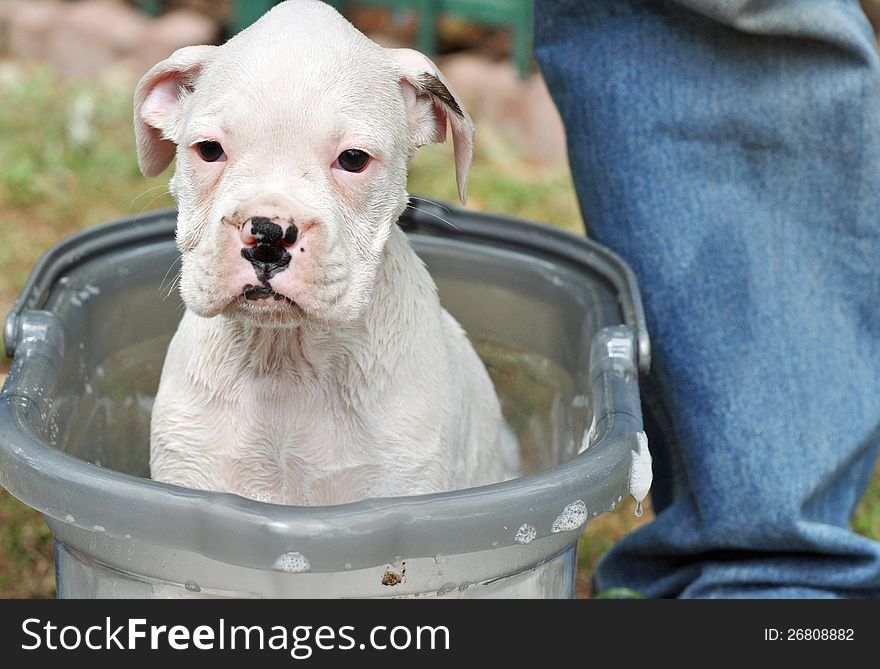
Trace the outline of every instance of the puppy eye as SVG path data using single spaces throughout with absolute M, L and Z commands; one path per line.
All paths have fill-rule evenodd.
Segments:
M 215 162 L 225 160 L 226 156 L 222 146 L 218 142 L 212 141 L 197 142 L 196 147 L 201 158 L 206 162 Z
M 349 172 L 356 173 L 363 171 L 366 167 L 370 160 L 370 155 L 360 149 L 349 149 L 339 154 L 336 162 L 339 168 Z

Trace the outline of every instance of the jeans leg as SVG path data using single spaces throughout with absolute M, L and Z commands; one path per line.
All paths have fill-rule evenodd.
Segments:
M 674 2 L 537 0 L 535 53 L 566 127 L 570 164 L 589 231 L 629 261 L 640 282 L 653 346 L 653 369 L 642 385 L 650 443 L 659 465 L 652 495 L 657 519 L 623 539 L 602 561 L 595 576 L 599 588 L 632 587 L 651 597 L 880 597 L 880 544 L 851 532 L 848 520 L 870 477 L 880 442 L 880 70 L 869 25 L 856 2 Z

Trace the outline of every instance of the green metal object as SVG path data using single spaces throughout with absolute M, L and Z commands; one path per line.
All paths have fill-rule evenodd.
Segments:
M 416 11 L 419 17 L 419 21 L 416 39 L 418 49 L 424 53 L 431 54 L 436 52 L 436 32 L 435 28 L 438 2 L 434 0 L 324 0 L 344 15 L 346 9 L 351 6 L 362 6 L 381 7 L 389 9 L 396 14 L 408 11 Z
M 156 16 L 160 13 L 162 2 L 162 0 L 139 0 L 139 6 L 142 11 L 152 16 Z
M 526 77 L 531 70 L 533 18 L 533 0 L 436 0 L 432 3 L 441 12 L 464 17 L 476 23 L 510 29 L 514 39 L 514 60 L 521 76 Z
M 253 23 L 257 20 L 278 2 L 271 0 L 233 0 L 231 9 L 230 24 L 229 28 L 233 34 L 241 31 Z
M 514 41 L 513 58 L 521 77 L 526 77 L 532 70 L 533 0 L 327 0 L 330 5 L 343 13 L 348 6 L 353 5 L 384 7 L 396 12 L 415 11 L 419 18 L 417 37 L 417 48 L 428 56 L 436 53 L 436 20 L 442 13 L 459 16 L 480 24 L 509 29 L 512 33 Z M 233 0 L 229 28 L 232 33 L 237 33 L 253 23 L 276 4 L 276 0 Z M 139 0 L 140 9 L 151 15 L 158 15 L 162 8 L 163 0 Z
M 331 0 L 329 3 L 342 13 L 350 5 L 386 7 L 396 11 L 411 10 L 418 12 L 419 20 L 417 39 L 417 49 L 428 55 L 436 54 L 436 20 L 442 14 L 448 14 L 465 18 L 479 24 L 510 29 L 514 39 L 513 59 L 521 76 L 525 77 L 531 72 L 532 60 L 533 0 Z

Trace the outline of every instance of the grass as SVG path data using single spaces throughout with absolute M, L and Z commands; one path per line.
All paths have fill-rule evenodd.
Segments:
M 858 533 L 876 540 L 880 540 L 880 461 L 875 468 L 874 475 L 851 520 L 852 528 Z
M 51 72 L 0 63 L 0 210 L 0 312 L 4 317 L 37 259 L 48 247 L 75 231 L 119 217 L 173 204 L 165 189 L 168 174 L 147 181 L 137 170 L 132 136 L 130 95 L 135 81 L 122 73 L 88 84 L 69 84 L 58 80 Z M 476 119 L 481 130 L 469 186 L 469 207 L 503 213 L 583 232 L 571 181 L 565 168 L 534 165 Z M 0 598 L 54 596 L 54 582 L 51 534 L 40 516 L 0 490 Z M 641 519 L 635 518 L 631 499 L 616 510 L 594 520 L 581 538 L 578 565 L 578 596 L 589 596 L 589 575 L 600 556 L 623 536 L 651 518 L 650 508 Z M 452 202 L 457 198 L 449 146 L 423 148 L 413 163 L 409 192 Z M 853 518 L 854 529 L 868 536 L 880 539 L 880 469 Z M 8 361 L 0 360 L 0 381 L 8 367 Z
M 4 491 L 0 489 L 0 598 L 19 598 L 52 597 L 55 591 L 53 552 L 51 533 L 38 513 L 20 503 Z
M 48 71 L 0 63 L 0 180 L 0 310 L 4 318 L 38 257 L 54 243 L 77 230 L 150 207 L 172 205 L 160 178 L 148 181 L 141 177 L 134 162 L 131 135 L 131 104 L 122 92 L 130 84 L 122 77 L 84 85 L 64 84 Z M 52 538 L 40 515 L 0 490 L 0 597 L 49 597 L 55 595 Z M 0 381 L 5 375 L 10 361 L 0 358 Z M 150 201 L 155 193 L 161 194 L 155 201 Z

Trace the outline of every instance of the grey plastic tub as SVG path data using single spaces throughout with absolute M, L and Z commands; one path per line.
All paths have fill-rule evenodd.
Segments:
M 371 500 L 329 507 L 288 507 L 261 503 L 233 495 L 190 490 L 151 481 L 147 477 L 149 414 L 166 345 L 179 319 L 182 307 L 175 292 L 163 299 L 177 254 L 173 241 L 174 211 L 162 211 L 93 228 L 56 245 L 37 265 L 5 325 L 5 345 L 14 362 L 0 397 L 0 484 L 25 503 L 43 513 L 55 539 L 58 594 L 63 597 L 388 597 L 411 596 L 569 597 L 573 595 L 577 541 L 586 521 L 616 506 L 630 491 L 632 481 L 644 488 L 645 458 L 637 374 L 650 363 L 639 295 L 631 273 L 615 255 L 588 240 L 513 219 L 473 213 L 426 202 L 409 209 L 401 222 L 438 284 L 442 301 L 484 351 L 504 351 L 489 367 L 513 358 L 514 368 L 495 370 L 505 412 L 523 411 L 522 394 L 534 415 L 507 415 L 529 447 L 530 474 L 506 483 L 434 495 Z M 526 392 L 515 377 L 521 359 L 525 377 L 539 376 Z M 546 370 L 563 370 L 560 376 L 540 376 Z

